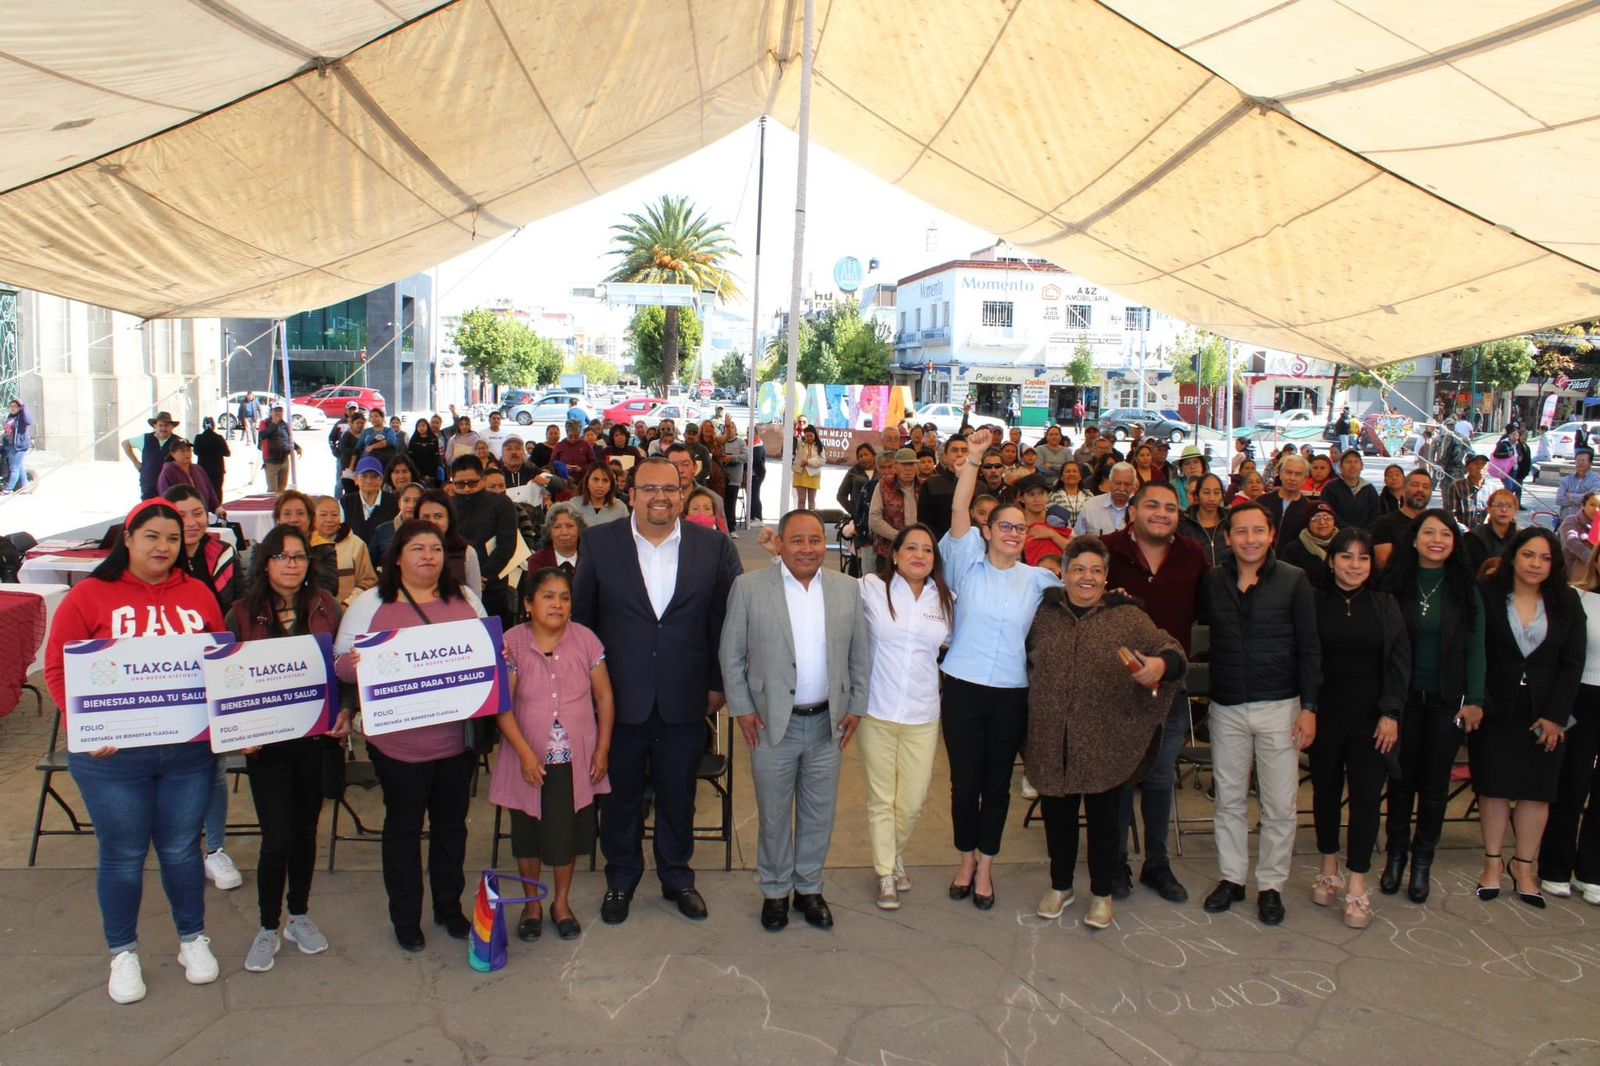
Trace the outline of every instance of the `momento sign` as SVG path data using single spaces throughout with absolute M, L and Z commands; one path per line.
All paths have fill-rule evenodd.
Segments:
M 361 653 L 357 668 L 364 733 L 376 735 L 502 713 L 509 709 L 509 681 L 503 656 L 500 619 L 491 617 L 425 625 L 358 636 L 353 647 Z
M 319 634 L 260 640 L 213 647 L 205 650 L 203 663 L 212 751 L 220 753 L 285 740 L 321 735 L 332 728 L 337 712 L 330 636 Z
M 228 632 L 77 641 L 65 645 L 63 661 L 67 700 L 66 717 L 68 752 L 91 752 L 106 746 L 129 748 L 205 740 L 208 730 L 206 687 L 202 664 L 205 651 L 213 646 L 231 644 L 235 639 Z

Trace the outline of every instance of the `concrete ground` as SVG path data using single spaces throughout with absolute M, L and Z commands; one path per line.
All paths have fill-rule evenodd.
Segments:
M 603 877 L 583 869 L 575 879 L 574 908 L 586 931 L 578 941 L 512 942 L 508 968 L 486 976 L 467 967 L 465 946 L 428 927 L 429 949 L 414 957 L 398 951 L 389 933 L 375 843 L 341 844 L 337 873 L 326 873 L 327 814 L 311 910 L 334 945 L 325 956 L 305 957 L 288 944 L 270 974 L 246 974 L 241 963 L 256 928 L 253 837 L 230 839 L 246 885 L 228 894 L 208 888 L 208 930 L 224 974 L 212 986 L 186 986 L 157 873 L 147 873 L 141 933 L 148 999 L 130 1007 L 111 1004 L 94 887 L 95 843 L 88 837 L 46 837 L 35 869 L 25 861 L 53 708 L 24 705 L 0 722 L 0 802 L 14 814 L 0 821 L 0 1063 L 81 1063 L 103 1055 L 126 1063 L 602 1063 L 1117 1064 L 1176 1066 L 1319 1063 L 1600 1064 L 1600 911 L 1565 899 L 1540 912 L 1507 897 L 1485 905 L 1471 895 L 1481 852 L 1475 821 L 1448 824 L 1429 904 L 1377 896 L 1374 926 L 1354 932 L 1308 899 L 1317 859 L 1310 829 L 1300 831 L 1285 926 L 1262 927 L 1250 901 L 1224 916 L 1205 915 L 1198 902 L 1216 878 L 1207 795 L 1186 779 L 1178 794 L 1187 832 L 1175 866 L 1193 899 L 1176 907 L 1139 888 L 1102 933 L 1082 928 L 1083 902 L 1050 923 L 1032 915 L 1047 880 L 1042 826 L 1022 826 L 1026 802 L 1014 800 L 991 913 L 945 898 L 952 869 L 945 766 L 941 752 L 926 812 L 906 856 L 916 885 L 898 912 L 877 911 L 864 830 L 864 789 L 856 751 L 847 752 L 826 889 L 838 924 L 824 933 L 795 920 L 781 935 L 760 930 L 754 877 L 755 811 L 743 746 L 735 752 L 733 868 L 723 873 L 721 844 L 701 844 L 697 864 L 711 919 L 691 924 L 644 884 L 626 925 L 608 928 L 597 920 Z M 481 794 L 472 805 L 468 877 L 488 866 L 493 811 Z M 379 794 L 354 792 L 351 799 L 371 824 L 382 820 Z M 237 794 L 231 821 L 254 820 L 247 786 Z M 748 566 L 758 565 L 752 537 L 740 538 Z M 702 817 L 715 817 L 715 797 L 704 788 Z M 71 777 L 58 775 L 56 785 L 76 804 Z M 45 824 L 66 825 L 52 806 Z

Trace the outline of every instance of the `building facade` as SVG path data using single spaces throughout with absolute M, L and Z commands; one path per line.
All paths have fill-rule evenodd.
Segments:
M 129 315 L 34 291 L 0 288 L 0 353 L 7 353 L 0 395 L 25 401 L 35 422 L 35 445 L 70 460 L 118 461 L 121 441 L 148 432 L 148 420 L 161 410 L 170 411 L 185 437 L 199 433 L 202 418 L 221 411 L 222 331 L 218 319 L 144 320 Z
M 231 355 L 227 369 L 229 392 L 250 389 L 302 396 L 326 385 L 348 385 L 378 389 L 395 412 L 431 412 L 434 408 L 433 275 L 421 273 L 323 308 L 301 312 L 284 321 L 289 358 L 289 389 L 282 388 L 282 371 L 270 319 L 222 319 L 223 338 Z

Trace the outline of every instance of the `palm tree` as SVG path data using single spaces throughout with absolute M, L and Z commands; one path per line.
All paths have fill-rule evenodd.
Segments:
M 698 291 L 713 291 L 723 300 L 738 296 L 737 284 L 724 265 L 735 249 L 724 222 L 712 224 L 703 213 L 697 213 L 686 197 L 662 196 L 658 202 L 647 204 L 642 213 L 629 213 L 625 222 L 613 226 L 613 248 L 609 254 L 622 258 L 619 267 L 605 280 L 618 283 L 687 285 Z M 679 307 L 664 307 L 665 325 L 662 349 L 662 376 L 664 389 L 674 381 L 678 373 Z

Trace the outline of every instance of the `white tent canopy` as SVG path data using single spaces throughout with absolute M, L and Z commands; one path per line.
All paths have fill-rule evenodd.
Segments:
M 909 0 L 818 3 L 814 139 L 896 185 L 1119 292 L 1231 337 L 1306 355 L 1371 365 L 1600 314 L 1600 66 L 1576 60 L 1600 43 L 1600 4 L 1496 0 Z M 644 175 L 769 113 L 792 121 L 798 98 L 798 0 L 189 0 L 0 0 L 0 263 L 5 280 L 150 317 L 284 314 L 329 303 L 439 262 L 523 224 Z

